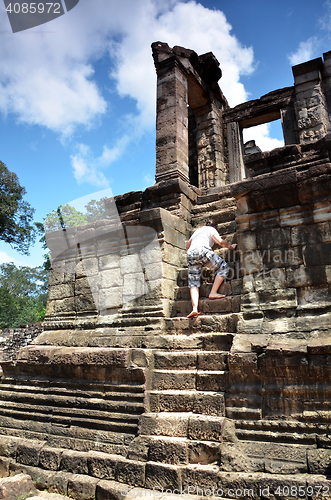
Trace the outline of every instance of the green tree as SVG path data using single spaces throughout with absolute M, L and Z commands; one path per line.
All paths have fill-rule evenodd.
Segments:
M 86 216 L 82 212 L 78 211 L 73 207 L 69 204 L 60 206 L 57 210 L 54 210 L 49 214 L 45 217 L 44 224 L 45 231 L 54 231 L 62 229 L 69 227 L 77 226 L 86 224 L 88 221 Z
M 0 240 L 10 244 L 16 250 L 23 254 L 28 254 L 29 246 L 35 242 L 36 231 L 33 220 L 34 209 L 22 198 L 26 193 L 25 188 L 20 185 L 16 174 L 8 170 L 4 163 L 0 161 Z
M 108 198 L 104 197 L 97 201 L 96 200 L 92 200 L 85 205 L 86 211 L 86 217 L 88 222 L 92 222 L 94 221 L 107 219 L 109 217 L 108 212 L 108 211 L 105 206 L 105 200 Z
M 21 324 L 25 324 L 43 320 L 45 316 L 47 299 L 48 273 L 43 267 L 30 268 L 25 266 L 17 267 L 12 263 L 0 264 L 0 324 L 1 328 L 8 327 L 14 328 Z

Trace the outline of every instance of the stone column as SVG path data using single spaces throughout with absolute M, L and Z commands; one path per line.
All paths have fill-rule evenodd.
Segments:
M 321 138 L 328 133 L 329 126 L 329 122 L 326 103 L 321 86 L 323 63 L 321 57 L 292 67 L 294 77 L 296 98 L 295 109 L 298 127 L 299 142 L 303 143 Z
M 288 106 L 280 110 L 282 126 L 285 145 L 290 145 L 299 143 L 296 119 L 294 110 L 292 106 Z
M 198 155 L 199 188 L 209 188 L 223 186 L 228 182 L 226 168 L 224 160 L 223 147 L 222 113 L 216 102 L 210 101 L 204 106 L 194 109 L 197 128 L 196 135 Z
M 188 183 L 189 182 L 188 151 L 188 117 L 187 76 L 185 70 L 175 57 L 173 56 L 157 64 L 157 109 L 156 132 L 156 182 L 177 178 L 181 179 Z
M 245 168 L 243 158 L 242 135 L 238 122 L 232 122 L 227 125 L 228 146 L 229 162 L 229 182 L 232 183 L 240 181 L 245 178 Z

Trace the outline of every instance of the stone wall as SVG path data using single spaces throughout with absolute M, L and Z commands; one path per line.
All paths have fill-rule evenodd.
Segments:
M 0 331 L 0 336 L 3 337 L 3 340 L 1 348 L 1 354 L 0 361 L 8 361 L 15 360 L 18 353 L 21 348 L 25 347 L 31 343 L 43 330 L 43 324 L 41 322 L 33 324 L 24 326 L 14 329 L 4 329 Z

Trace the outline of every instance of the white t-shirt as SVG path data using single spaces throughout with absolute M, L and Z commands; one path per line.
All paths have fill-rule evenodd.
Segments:
M 212 238 L 213 235 L 220 237 L 219 233 L 217 231 L 214 227 L 210 226 L 204 226 L 196 230 L 191 237 L 191 243 L 189 251 L 198 249 L 199 251 L 203 246 L 211 248 L 215 242 Z

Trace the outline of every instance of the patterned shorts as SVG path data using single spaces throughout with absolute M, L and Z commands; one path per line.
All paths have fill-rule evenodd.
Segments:
M 188 287 L 200 287 L 200 280 L 202 271 L 202 267 L 208 263 L 211 263 L 213 267 L 217 268 L 217 274 L 225 278 L 228 276 L 230 268 L 228 264 L 220 257 L 213 252 L 210 248 L 203 246 L 201 250 L 194 250 L 192 251 L 188 250 L 187 254 L 188 276 Z

